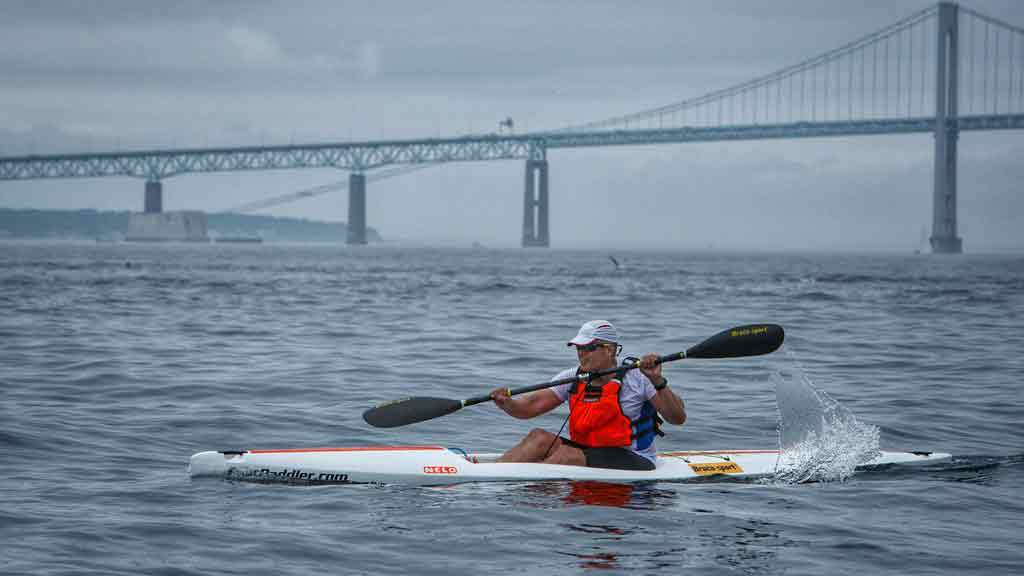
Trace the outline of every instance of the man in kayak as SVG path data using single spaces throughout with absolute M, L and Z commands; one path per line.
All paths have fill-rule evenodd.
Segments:
M 537 427 L 500 458 L 498 462 L 538 462 L 633 470 L 651 470 L 655 468 L 655 435 L 660 435 L 659 415 L 672 424 L 681 425 L 687 420 L 682 399 L 669 388 L 667 379 L 663 377 L 657 354 L 647 354 L 640 359 L 640 369 L 606 375 L 589 381 L 584 380 L 540 390 L 522 398 L 511 398 L 506 388 L 494 389 L 490 395 L 499 408 L 516 418 L 527 419 L 546 413 L 568 400 L 570 408 L 568 439 Z M 555 380 L 617 367 L 617 355 L 621 348 L 615 327 L 607 321 L 595 320 L 583 324 L 574 338 L 567 343 L 576 348 L 579 366 L 559 373 Z

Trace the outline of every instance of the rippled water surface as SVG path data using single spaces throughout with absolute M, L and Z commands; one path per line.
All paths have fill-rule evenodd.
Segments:
M 624 573 L 818 574 L 1007 574 L 1024 572 L 1023 523 L 1024 257 L 985 256 L 615 253 L 616 266 L 605 252 L 268 246 L 0 243 L 0 573 L 134 574 L 493 573 L 561 574 L 601 570 Z M 660 449 L 773 448 L 778 442 L 774 374 L 795 371 L 879 432 L 882 449 L 951 451 L 951 463 L 861 471 L 843 481 L 802 484 L 709 481 L 628 486 L 565 482 L 462 485 L 442 488 L 361 485 L 299 486 L 188 479 L 186 464 L 190 454 L 207 449 L 439 444 L 481 452 L 500 452 L 537 424 L 555 432 L 564 410 L 524 423 L 483 405 L 409 427 L 381 430 L 365 425 L 360 413 L 380 401 L 415 394 L 465 399 L 500 385 L 515 387 L 544 381 L 576 359 L 564 344 L 581 322 L 594 317 L 615 321 L 630 353 L 679 351 L 733 324 L 776 321 L 787 329 L 786 345 L 771 357 L 673 363 L 665 372 L 687 403 L 689 422 L 659 441 Z

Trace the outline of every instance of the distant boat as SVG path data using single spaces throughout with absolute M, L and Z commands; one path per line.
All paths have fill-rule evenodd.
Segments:
M 216 243 L 262 243 L 263 239 L 257 236 L 222 236 L 214 238 Z

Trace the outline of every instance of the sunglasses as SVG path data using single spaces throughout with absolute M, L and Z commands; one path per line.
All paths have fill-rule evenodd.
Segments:
M 586 345 L 577 345 L 576 347 L 578 351 L 593 352 L 599 348 L 604 347 L 608 344 L 603 343 L 593 342 Z

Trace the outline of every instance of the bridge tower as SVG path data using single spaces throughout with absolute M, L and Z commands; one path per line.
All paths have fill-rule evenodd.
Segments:
M 144 213 L 158 213 L 162 212 L 162 182 L 157 179 L 146 180 L 145 186 L 144 203 Z
M 350 173 L 349 182 L 349 199 L 346 243 L 352 245 L 367 245 L 366 222 L 366 178 L 365 173 L 358 171 Z
M 530 158 L 526 161 L 525 168 L 524 211 L 523 224 L 522 247 L 549 247 L 548 190 L 548 164 L 544 150 L 531 151 Z
M 930 242 L 933 253 L 962 253 L 962 240 L 957 234 L 957 150 L 958 130 L 955 124 L 958 113 L 958 5 L 943 1 L 938 8 L 937 32 L 936 110 L 934 131 L 935 147 L 934 159 L 933 222 Z

